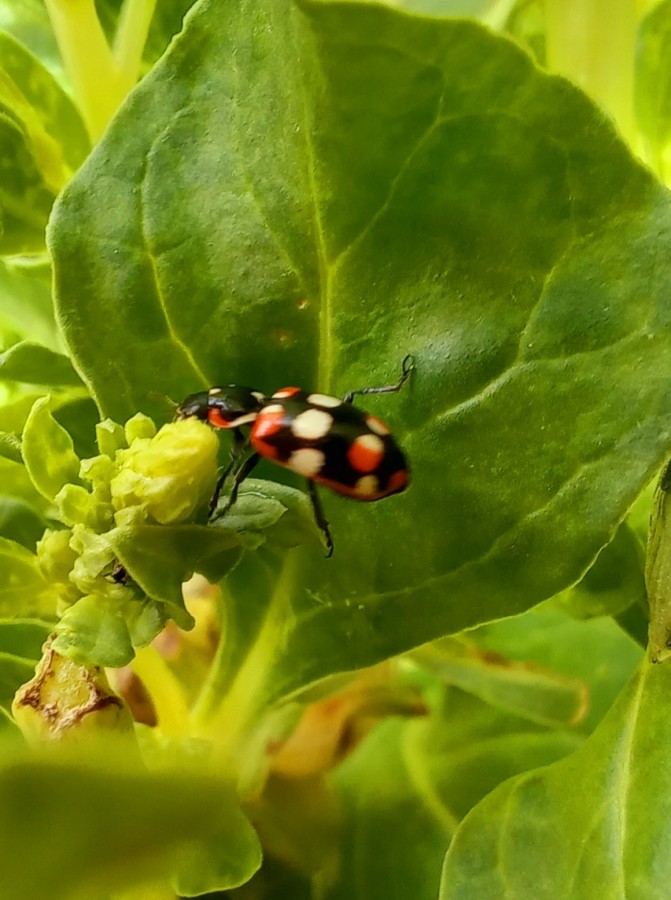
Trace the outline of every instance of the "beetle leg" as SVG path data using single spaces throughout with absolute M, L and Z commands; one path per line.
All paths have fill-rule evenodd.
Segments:
M 313 508 L 313 512 L 316 524 L 323 534 L 328 551 L 325 558 L 330 558 L 334 550 L 334 543 L 330 532 L 328 520 L 326 519 L 317 490 L 315 483 L 307 479 L 308 491 Z
M 211 520 L 217 506 L 222 490 L 227 479 L 236 464 L 243 457 L 247 444 L 247 440 L 240 429 L 236 428 L 232 430 L 233 441 L 231 446 L 230 455 L 231 460 L 229 464 L 219 477 L 209 505 L 208 520 Z
M 258 453 L 253 453 L 245 459 L 237 470 L 235 474 L 231 492 L 225 505 L 221 510 L 217 511 L 211 516 L 210 521 L 214 521 L 224 516 L 236 502 L 240 485 L 249 475 L 259 461 L 260 457 Z
M 395 384 L 383 386 L 358 389 L 350 391 L 344 396 L 343 402 L 351 403 L 355 395 L 390 393 L 398 392 L 408 379 L 415 367 L 414 362 L 414 357 L 409 353 L 404 359 L 402 365 L 402 372 L 400 378 Z

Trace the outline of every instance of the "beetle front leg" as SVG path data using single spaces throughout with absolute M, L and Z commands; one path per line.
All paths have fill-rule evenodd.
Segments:
M 254 453 L 247 457 L 236 471 L 230 495 L 223 509 L 217 511 L 211 516 L 210 521 L 214 521 L 224 516 L 236 502 L 240 485 L 247 478 L 259 461 L 260 457 L 258 453 Z
M 209 504 L 208 521 L 213 520 L 213 515 L 216 509 L 222 490 L 227 479 L 237 463 L 242 457 L 248 444 L 248 441 L 240 429 L 237 428 L 232 430 L 233 441 L 231 447 L 230 454 L 231 462 L 218 478 L 215 490 Z

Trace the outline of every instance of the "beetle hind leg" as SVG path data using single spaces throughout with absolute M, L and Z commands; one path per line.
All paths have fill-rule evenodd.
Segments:
M 315 483 L 309 479 L 307 482 L 308 490 L 313 510 L 314 519 L 323 536 L 328 551 L 325 558 L 329 558 L 333 555 L 334 549 L 334 545 L 330 530 L 328 521 L 325 516 L 317 490 Z

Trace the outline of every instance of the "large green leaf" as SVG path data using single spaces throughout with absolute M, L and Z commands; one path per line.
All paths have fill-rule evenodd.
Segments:
M 539 900 L 554 900 L 559 897 L 584 898 L 596 897 L 644 899 L 665 896 L 671 873 L 671 834 L 669 828 L 668 799 L 671 782 L 668 748 L 671 737 L 667 703 L 671 684 L 671 669 L 666 665 L 653 666 L 647 658 L 600 727 L 576 753 L 553 765 L 512 779 L 489 796 L 465 819 L 446 857 L 440 900 L 528 896 L 533 879 L 533 896 Z
M 597 109 L 566 81 L 541 73 L 519 48 L 472 23 L 429 19 L 367 4 L 240 0 L 199 4 L 161 62 L 135 91 L 83 168 L 61 196 L 50 230 L 59 316 L 76 364 L 104 412 L 121 421 L 139 408 L 165 417 L 157 391 L 177 399 L 212 382 L 241 382 L 267 390 L 292 382 L 332 391 L 393 381 L 407 352 L 415 354 L 417 369 L 399 397 L 369 398 L 367 406 L 393 423 L 412 463 L 413 482 L 407 494 L 368 507 L 335 497 L 324 498 L 337 549 L 329 562 L 312 549 L 266 564 L 248 557 L 230 580 L 247 634 L 264 634 L 255 669 L 267 695 L 276 698 L 334 670 L 353 668 L 464 627 L 519 612 L 573 584 L 583 575 L 669 451 L 671 336 L 668 195 L 632 158 Z

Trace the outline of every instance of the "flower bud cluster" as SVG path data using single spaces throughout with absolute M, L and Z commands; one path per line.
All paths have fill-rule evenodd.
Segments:
M 213 431 L 199 421 L 188 419 L 163 426 L 158 432 L 152 420 L 138 413 L 123 428 L 107 419 L 97 427 L 98 456 L 80 461 L 79 484 L 65 484 L 54 499 L 58 518 L 65 528 L 48 529 L 38 544 L 37 555 L 41 570 L 58 596 L 57 650 L 76 658 L 96 658 L 95 641 L 115 645 L 99 630 L 123 625 L 133 647 L 147 642 L 163 624 L 161 609 L 154 609 L 141 587 L 130 578 L 115 550 L 115 535 L 144 525 L 180 524 L 204 518 L 216 479 L 218 441 Z

